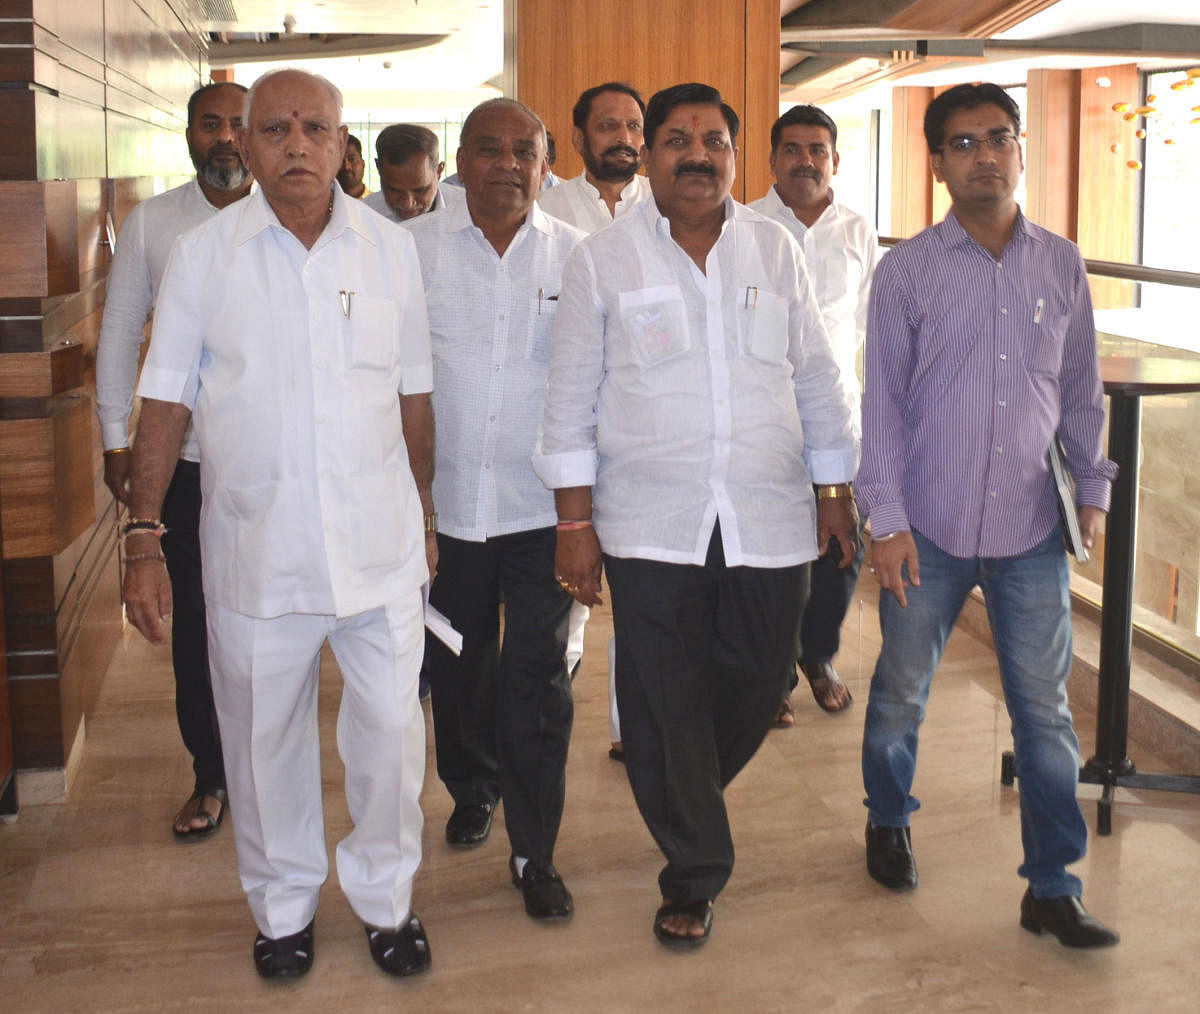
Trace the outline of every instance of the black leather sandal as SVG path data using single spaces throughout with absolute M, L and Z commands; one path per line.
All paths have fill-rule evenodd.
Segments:
M 661 943 L 673 949 L 694 949 L 705 943 L 711 932 L 713 917 L 713 903 L 710 898 L 691 901 L 667 901 L 657 910 L 654 921 L 654 934 Z M 662 923 L 664 919 L 679 915 L 686 916 L 695 924 L 699 924 L 703 930 L 702 935 L 678 934 L 666 930 Z

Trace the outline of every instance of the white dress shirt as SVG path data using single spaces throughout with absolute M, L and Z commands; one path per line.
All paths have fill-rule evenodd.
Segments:
M 773 184 L 766 195 L 747 206 L 785 226 L 799 242 L 839 364 L 857 389 L 856 359 L 865 337 L 870 286 L 877 258 L 878 242 L 875 231 L 864 217 L 839 204 L 830 189 L 830 202 L 811 228 L 806 226 L 783 201 Z
M 421 507 L 408 460 L 398 396 L 430 391 L 432 378 L 425 305 L 412 238 L 334 187 L 332 218 L 310 251 L 281 224 L 259 191 L 179 239 L 159 291 L 151 346 L 139 387 L 139 396 L 182 403 L 192 410 L 199 440 L 203 502 L 201 529 L 205 598 L 250 616 L 268 618 L 289 613 L 352 615 L 382 605 L 422 584 L 427 576 Z
M 434 411 L 437 428 L 434 491 L 441 533 L 470 542 L 556 524 L 554 497 L 536 477 L 530 463 L 542 414 L 563 265 L 583 233 L 543 213 L 535 204 L 501 258 L 472 221 L 465 201 L 442 214 L 421 216 L 408 223 L 420 260 L 429 314 L 434 370 Z
M 443 181 L 438 184 L 437 191 L 434 201 L 427 213 L 440 211 L 456 203 L 461 203 L 465 201 L 465 192 L 462 188 L 448 185 Z M 379 190 L 371 193 L 362 199 L 365 205 L 391 221 L 399 223 L 409 221 L 401 218 L 388 205 L 383 191 Z
M 97 408 L 104 451 L 128 446 L 130 420 L 145 325 L 150 317 L 172 246 L 179 235 L 212 218 L 218 211 L 207 199 L 195 178 L 187 183 L 135 205 L 122 225 L 109 272 L 104 310 L 97 350 Z M 189 425 L 181 457 L 193 462 L 198 460 L 198 447 L 193 429 Z
M 584 230 L 588 234 L 598 231 L 629 212 L 651 196 L 649 181 L 645 176 L 635 175 L 621 191 L 620 198 L 611 215 L 606 203 L 595 186 L 586 179 L 586 172 L 551 189 L 543 189 L 538 198 L 538 203 L 546 213 Z
M 606 554 L 702 565 L 717 517 L 728 566 L 786 567 L 813 559 L 817 554 L 813 484 L 851 481 L 860 451 L 855 415 L 794 240 L 780 226 L 727 199 L 727 218 L 701 272 L 670 235 L 670 226 L 653 200 L 582 242 L 567 262 L 557 320 L 542 437 L 533 462 L 548 488 L 593 486 L 595 530 Z

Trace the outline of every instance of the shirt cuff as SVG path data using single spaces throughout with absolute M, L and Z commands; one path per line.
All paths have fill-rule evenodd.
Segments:
M 191 410 L 195 406 L 188 403 L 185 397 L 188 385 L 189 372 L 151 366 L 148 362 L 143 368 L 137 391 L 138 397 L 184 404 Z
M 402 372 L 400 389 L 399 393 L 406 396 L 433 392 L 434 386 L 432 364 L 420 367 L 406 367 Z
M 587 487 L 595 486 L 598 458 L 594 448 L 587 450 L 546 454 L 537 449 L 532 457 L 532 465 L 535 472 L 546 488 L 552 490 L 562 488 Z
M 811 481 L 815 484 L 828 485 L 851 482 L 855 476 L 858 462 L 855 450 L 851 448 L 842 450 L 808 450 L 805 455 L 810 474 Z
M 104 423 L 101 427 L 102 443 L 104 451 L 129 446 L 128 422 Z
M 877 505 L 869 511 L 868 517 L 873 535 L 879 536 L 888 535 L 901 531 L 909 531 L 910 527 L 903 504 L 899 503 Z
M 1105 478 L 1085 478 L 1076 481 L 1076 501 L 1081 506 L 1093 506 L 1105 511 L 1109 511 L 1111 500 L 1111 483 Z

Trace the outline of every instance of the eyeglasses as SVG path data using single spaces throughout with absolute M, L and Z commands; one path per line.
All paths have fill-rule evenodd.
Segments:
M 976 151 L 986 144 L 992 152 L 999 154 L 1011 152 L 1017 144 L 1017 138 L 1012 132 L 1002 131 L 981 138 L 968 135 L 957 135 L 948 139 L 944 146 L 945 150 L 957 155 L 966 155 Z

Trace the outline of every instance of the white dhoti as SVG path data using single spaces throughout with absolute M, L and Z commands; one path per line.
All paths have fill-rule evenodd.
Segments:
M 342 671 L 344 686 L 337 724 L 338 749 L 345 768 L 345 789 L 353 831 L 337 845 L 337 869 L 341 887 L 356 914 L 367 924 L 388 929 L 401 925 L 411 911 L 412 882 L 421 859 L 422 814 L 419 803 L 425 763 L 424 720 L 416 689 L 424 644 L 421 594 L 416 590 L 378 608 L 346 618 L 292 613 L 272 619 L 253 618 L 209 602 L 208 619 L 211 677 L 223 748 L 240 877 L 259 930 L 272 939 L 298 932 L 313 918 L 328 868 L 323 819 L 317 701 L 320 650 L 327 639 Z

